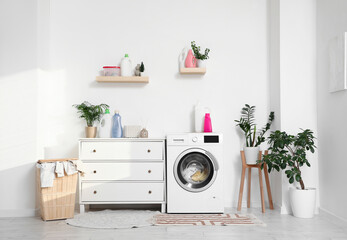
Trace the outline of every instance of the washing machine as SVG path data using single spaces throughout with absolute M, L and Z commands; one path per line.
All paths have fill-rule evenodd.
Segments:
M 223 138 L 222 134 L 212 133 L 187 133 L 183 134 L 168 134 L 167 140 L 167 213 L 224 213 L 223 188 Z

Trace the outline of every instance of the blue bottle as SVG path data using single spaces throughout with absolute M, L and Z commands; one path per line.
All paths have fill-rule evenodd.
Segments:
M 112 123 L 112 138 L 121 138 L 123 136 L 123 132 L 121 122 L 121 116 L 119 115 L 119 111 L 116 110 L 114 115 L 112 119 L 113 120 Z

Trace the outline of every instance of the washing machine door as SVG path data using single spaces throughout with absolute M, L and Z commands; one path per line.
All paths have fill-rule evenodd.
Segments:
M 177 183 L 184 189 L 191 192 L 201 192 L 207 189 L 212 185 L 216 178 L 219 167 L 217 162 L 213 155 L 209 152 L 199 148 L 191 148 L 181 153 L 176 160 L 173 168 L 175 178 Z

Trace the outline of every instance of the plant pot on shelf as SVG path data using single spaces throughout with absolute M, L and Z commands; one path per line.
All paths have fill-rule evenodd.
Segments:
M 97 133 L 97 127 L 85 127 L 86 138 L 95 138 Z
M 316 189 L 314 188 L 307 188 L 303 190 L 299 188 L 290 188 L 290 193 L 289 191 L 291 205 L 293 213 L 294 216 L 300 218 L 313 218 L 315 210 L 316 202 Z
M 257 147 L 244 147 L 244 149 L 246 161 L 247 164 L 257 164 L 257 162 L 259 155 L 260 148 L 259 146 Z
M 204 60 L 197 59 L 197 67 L 200 68 L 206 68 L 206 61 Z

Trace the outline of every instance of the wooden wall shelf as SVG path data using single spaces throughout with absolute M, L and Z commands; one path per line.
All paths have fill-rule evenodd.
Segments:
M 149 77 L 133 76 L 126 77 L 120 76 L 97 76 L 96 79 L 97 82 L 101 82 L 118 83 L 149 83 Z
M 205 74 L 206 72 L 206 68 L 180 68 L 180 73 L 183 74 Z

